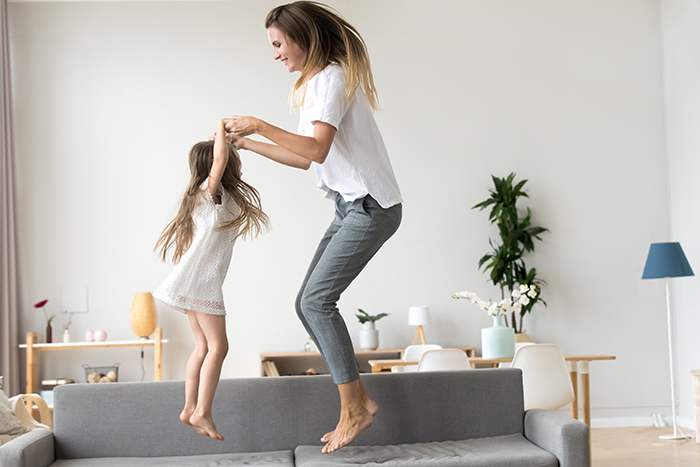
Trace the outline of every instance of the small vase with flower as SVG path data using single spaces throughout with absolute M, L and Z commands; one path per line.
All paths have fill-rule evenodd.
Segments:
M 47 304 L 48 300 L 42 300 L 33 306 L 38 309 L 41 308 L 45 315 L 47 321 L 46 334 L 46 343 L 52 343 L 52 332 L 51 321 L 55 318 L 56 314 L 49 316 L 45 309 L 45 305 Z

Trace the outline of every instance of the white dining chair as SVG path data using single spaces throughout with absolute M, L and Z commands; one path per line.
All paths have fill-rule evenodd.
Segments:
M 424 352 L 429 350 L 442 349 L 442 346 L 435 344 L 427 344 L 423 345 L 410 345 L 403 351 L 402 360 L 407 361 L 419 361 Z M 409 372 L 416 371 L 418 365 L 408 365 L 402 366 L 396 365 L 398 366 L 392 366 L 391 371 L 394 372 Z
M 421 357 L 416 371 L 420 372 L 431 371 L 448 371 L 471 370 L 471 365 L 468 357 L 463 350 L 455 349 L 437 349 L 433 350 L 427 350 Z
M 556 410 L 574 401 L 575 397 L 573 388 L 564 355 L 560 347 L 554 344 L 532 344 L 518 348 L 513 358 L 512 367 L 521 369 L 523 381 L 524 403 L 525 410 L 539 408 L 547 410 Z
M 516 342 L 515 345 L 515 351 L 516 351 L 521 347 L 526 345 L 530 345 L 535 344 L 532 342 Z M 512 366 L 512 361 L 510 362 L 502 362 L 498 364 L 498 368 L 511 368 Z

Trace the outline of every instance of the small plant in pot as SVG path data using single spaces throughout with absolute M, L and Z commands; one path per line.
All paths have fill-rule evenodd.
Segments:
M 371 315 L 361 309 L 357 309 L 360 313 L 355 315 L 362 325 L 362 329 L 360 331 L 360 348 L 363 350 L 374 350 L 378 348 L 379 344 L 379 339 L 378 332 L 375 328 L 375 322 L 382 318 L 390 315 L 386 313 L 381 313 L 377 315 Z

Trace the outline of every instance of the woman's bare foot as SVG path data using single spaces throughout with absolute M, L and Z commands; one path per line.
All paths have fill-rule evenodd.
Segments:
M 379 410 L 379 406 L 367 395 L 366 397 L 363 397 L 363 403 L 365 408 L 370 415 L 374 418 L 377 414 Z M 321 439 L 322 442 L 326 443 L 332 439 L 335 430 L 325 434 Z
M 322 453 L 331 453 L 347 445 L 364 430 L 371 426 L 373 422 L 373 417 L 362 404 L 356 407 L 351 407 L 341 410 L 340 420 L 336 428 L 332 433 L 330 439 L 322 449 Z
M 224 437 L 218 432 L 211 416 L 204 416 L 194 413 L 189 419 L 190 425 L 201 434 L 212 438 L 220 441 L 224 441 Z

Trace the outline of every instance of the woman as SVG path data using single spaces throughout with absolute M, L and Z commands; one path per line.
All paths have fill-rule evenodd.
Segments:
M 273 8 L 264 22 L 276 60 L 280 60 L 290 72 L 302 73 L 292 89 L 292 103 L 301 108 L 298 134 L 288 132 L 254 117 L 235 116 L 227 121 L 226 127 L 238 148 L 252 151 L 280 163 L 305 170 L 313 166 L 316 172 L 318 186 L 336 203 L 335 217 L 318 246 L 296 300 L 297 314 L 326 361 L 341 398 L 341 415 L 336 429 L 320 438 L 325 444 L 321 452 L 330 453 L 346 445 L 371 424 L 379 408 L 362 386 L 351 340 L 337 305 L 340 296 L 384 243 L 397 230 L 401 220 L 402 198 L 382 138 L 373 116 L 378 105 L 366 46 L 359 33 L 336 12 L 323 4 L 301 1 Z M 273 144 L 246 139 L 252 133 L 269 139 Z

